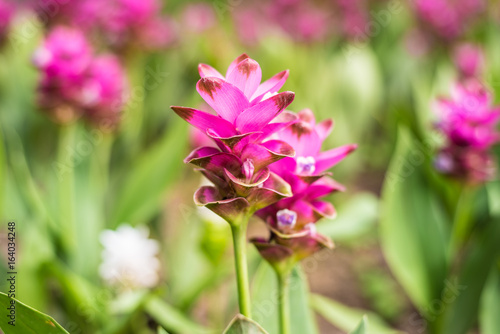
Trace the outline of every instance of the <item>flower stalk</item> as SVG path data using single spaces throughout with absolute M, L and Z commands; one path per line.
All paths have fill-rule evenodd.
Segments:
M 247 246 L 246 231 L 248 223 L 248 219 L 244 219 L 241 224 L 235 225 L 231 225 L 234 249 L 235 271 L 236 271 L 239 309 L 241 314 L 251 319 L 251 308 L 250 293 L 247 260 Z
M 289 291 L 290 275 L 291 271 L 289 269 L 284 271 L 276 271 L 278 280 L 279 298 L 279 303 L 278 301 L 279 309 L 279 314 L 280 334 L 290 334 L 290 310 Z

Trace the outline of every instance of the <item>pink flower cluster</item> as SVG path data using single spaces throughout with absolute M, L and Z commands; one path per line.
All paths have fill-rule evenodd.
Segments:
M 467 78 L 473 78 L 481 75 L 482 68 L 484 60 L 484 57 L 482 49 L 479 46 L 468 43 L 463 43 L 456 47 L 453 54 L 454 62 L 458 69 L 462 77 Z
M 457 85 L 451 99 L 441 99 L 438 103 L 438 107 L 441 114 L 441 120 L 437 126 L 446 136 L 447 144 L 439 153 L 435 161 L 436 168 L 443 173 L 458 177 L 472 183 L 484 183 L 493 177 L 496 169 L 494 160 L 490 153 L 490 148 L 500 140 L 500 134 L 497 129 L 500 118 L 500 107 L 492 107 L 491 95 L 477 81 L 469 81 L 462 85 Z
M 486 2 L 482 0 L 416 0 L 415 5 L 416 13 L 418 17 L 424 24 L 426 29 L 430 29 L 434 35 L 442 39 L 449 40 L 455 39 L 463 34 L 474 20 L 483 12 L 486 7 Z
M 320 153 L 321 144 L 331 131 L 332 121 L 326 121 L 316 124 L 312 111 L 306 110 L 296 114 L 285 110 L 295 97 L 293 92 L 278 92 L 288 78 L 288 71 L 282 71 L 261 84 L 262 71 L 256 61 L 243 54 L 233 61 L 224 76 L 208 65 L 199 64 L 201 78 L 197 85 L 198 92 L 209 106 L 214 109 L 212 113 L 185 107 L 171 107 L 178 115 L 211 138 L 215 145 L 195 149 L 184 161 L 195 165 L 214 185 L 201 187 L 195 194 L 195 202 L 208 208 L 235 226 L 255 213 L 265 221 L 270 230 L 270 238 L 253 241 L 263 256 L 272 264 L 294 263 L 322 247 L 332 247 L 331 241 L 315 232 L 314 223 L 323 216 L 333 216 L 335 210 L 330 203 L 321 201 L 320 198 L 344 188 L 326 176 L 326 171 L 355 149 L 355 144 Z
M 95 33 L 98 38 L 104 38 L 105 42 L 119 49 L 132 45 L 137 44 L 143 47 L 154 49 L 168 46 L 175 38 L 175 30 L 173 22 L 170 18 L 161 14 L 160 2 L 156 0 L 80 0 L 71 1 L 60 4 L 56 15 L 51 15 L 48 24 L 63 24 L 79 28 L 87 32 Z M 33 5 L 40 16 L 47 16 L 46 12 L 50 10 L 42 3 L 35 2 Z
M 7 34 L 11 21 L 13 18 L 16 9 L 12 2 L 5 0 L 0 0 L 0 43 L 4 40 Z
M 70 121 L 77 116 L 82 115 L 95 123 L 106 122 L 113 124 L 117 122 L 122 108 L 126 85 L 126 79 L 119 60 L 113 55 L 95 55 L 92 48 L 81 31 L 61 26 L 53 29 L 33 56 L 33 63 L 41 71 L 41 78 L 38 89 L 39 93 L 38 101 L 40 106 L 59 121 L 64 122 Z

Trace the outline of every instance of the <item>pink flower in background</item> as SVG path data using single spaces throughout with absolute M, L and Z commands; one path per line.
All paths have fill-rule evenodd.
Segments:
M 66 1 L 58 5 L 57 12 L 53 13 L 53 3 L 33 1 L 32 6 L 43 22 L 50 27 L 55 25 L 62 24 L 75 27 L 93 35 L 114 47 L 120 49 L 133 45 L 137 45 L 151 49 L 162 48 L 171 44 L 176 36 L 174 22 L 169 18 L 161 13 L 161 2 L 157 0 L 80 0 L 76 1 Z
M 284 71 L 261 84 L 261 68 L 256 61 L 243 54 L 233 61 L 227 71 L 225 77 L 208 65 L 200 64 L 199 71 L 202 78 L 198 81 L 197 90 L 208 105 L 215 110 L 215 114 L 191 108 L 173 106 L 172 109 L 183 119 L 212 138 L 217 147 L 205 146 L 195 150 L 184 160 L 200 168 L 204 176 L 213 183 L 213 186 L 203 186 L 195 193 L 195 200 L 198 205 L 206 206 L 229 222 L 234 222 L 280 199 L 291 195 L 289 185 L 269 170 L 268 166 L 274 162 L 294 154 L 293 149 L 287 143 L 277 140 L 268 140 L 269 136 L 295 121 L 295 117 L 282 111 L 294 100 L 294 93 L 290 92 L 277 93 L 286 80 L 288 72 Z
M 439 153 L 435 161 L 436 168 L 443 173 L 453 175 L 474 183 L 479 183 L 487 181 L 494 175 L 495 163 L 489 152 L 492 146 L 500 141 L 500 134 L 497 129 L 500 118 L 500 107 L 493 107 L 491 95 L 477 81 L 469 81 L 462 85 L 457 85 L 452 95 L 452 99 L 442 99 L 437 103 L 441 118 L 437 126 L 446 136 L 447 144 Z
M 68 27 L 55 27 L 36 51 L 33 56 L 33 63 L 40 70 L 42 75 L 39 87 L 39 95 L 38 102 L 41 107 L 52 112 L 63 107 L 72 107 L 79 106 L 80 97 L 82 85 L 88 68 L 92 60 L 93 54 L 93 50 L 82 32 Z M 78 110 L 73 110 L 68 117 L 70 117 Z
M 339 20 L 341 29 L 344 35 L 348 38 L 361 38 L 363 39 L 367 37 L 367 33 L 365 30 L 367 24 L 369 20 L 369 16 L 366 1 L 354 0 L 333 0 L 334 4 L 337 10 L 340 15 L 337 15 L 337 20 Z
M 216 20 L 215 13 L 212 6 L 206 3 L 191 3 L 186 6 L 183 11 L 182 17 L 183 27 L 188 30 L 197 33 L 201 33 L 213 27 L 217 23 Z
M 438 37 L 448 40 L 454 39 L 460 36 L 475 19 L 484 11 L 485 5 L 485 0 L 459 0 L 455 1 L 447 0 L 417 0 L 415 4 L 416 8 L 416 13 L 420 20 L 425 23 L 425 29 L 431 29 Z
M 123 103 L 123 97 L 126 84 L 123 70 L 117 59 L 112 56 L 105 56 L 95 57 L 92 48 L 81 31 L 71 28 L 59 26 L 54 28 L 33 55 L 33 63 L 41 71 L 38 102 L 40 106 L 58 119 L 63 122 L 69 121 L 82 114 L 93 121 L 103 118 L 107 118 L 116 122 Z
M 460 72 L 463 77 L 468 78 L 479 76 L 481 72 L 484 60 L 483 51 L 479 46 L 468 43 L 464 43 L 459 45 L 454 51 L 453 57 L 456 65 Z
M 295 157 L 287 157 L 271 165 L 270 169 L 291 185 L 293 196 L 283 199 L 272 205 L 258 211 L 256 215 L 266 222 L 272 233 L 269 240 L 259 238 L 253 241 L 265 259 L 274 265 L 279 265 L 283 262 L 287 262 L 291 265 L 324 247 L 333 247 L 332 242 L 327 238 L 317 233 L 314 224 L 323 217 L 333 218 L 336 214 L 333 205 L 319 199 L 334 192 L 344 190 L 344 187 L 329 177 L 326 171 L 341 161 L 349 154 L 356 149 L 357 145 L 352 144 L 321 152 L 322 143 L 331 132 L 333 125 L 331 120 L 316 123 L 313 113 L 308 108 L 298 113 L 299 121 L 287 127 L 276 133 L 275 138 L 285 141 L 293 147 L 296 153 Z
M 486 90 L 476 81 L 470 81 L 462 85 L 457 85 L 453 91 L 451 99 L 441 99 L 438 103 L 441 119 L 438 124 L 438 128 L 445 133 L 450 143 L 457 146 L 466 147 L 471 147 L 479 149 L 488 149 L 495 143 L 499 141 L 500 135 L 497 129 L 497 125 L 500 119 L 500 107 L 492 107 L 492 98 L 490 93 Z
M 89 66 L 83 85 L 81 93 L 81 102 L 85 110 L 85 116 L 92 121 L 98 124 L 104 121 L 114 124 L 118 122 L 124 103 L 127 80 L 123 69 L 117 57 L 112 55 L 104 55 L 95 58 Z
M 329 31 L 329 24 L 330 18 L 326 11 L 320 8 L 313 6 L 310 2 L 302 0 L 276 0 L 271 2 L 267 8 L 268 19 L 280 26 L 285 33 L 292 38 L 299 41 L 309 42 L 318 41 L 324 39 Z
M 12 2 L 11 2 L 4 0 L 0 0 L 0 43 L 6 36 L 12 19 L 13 19 L 16 9 Z

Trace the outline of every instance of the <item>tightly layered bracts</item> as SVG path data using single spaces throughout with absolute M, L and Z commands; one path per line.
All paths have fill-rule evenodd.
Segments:
M 230 64 L 225 78 L 212 67 L 203 64 L 198 67 L 201 77 L 197 84 L 197 90 L 206 103 L 213 109 L 214 113 L 191 108 L 172 106 L 173 111 L 193 126 L 200 130 L 213 140 L 217 147 L 203 147 L 195 149 L 184 161 L 195 165 L 214 185 L 199 188 L 195 195 L 195 203 L 206 206 L 232 224 L 236 224 L 244 217 L 248 217 L 257 210 L 272 204 L 281 199 L 292 195 L 290 186 L 279 176 L 270 170 L 269 165 L 281 159 L 295 156 L 295 150 L 285 141 L 268 138 L 272 135 L 297 121 L 297 116 L 284 111 L 294 99 L 294 92 L 278 92 L 285 82 L 289 71 L 282 72 L 261 84 L 261 68 L 256 61 L 243 54 Z
M 344 187 L 329 177 L 327 170 L 341 161 L 350 153 L 356 149 L 356 145 L 348 145 L 322 152 L 321 147 L 323 142 L 331 132 L 333 125 L 331 120 L 316 123 L 313 113 L 307 109 L 298 113 L 299 120 L 278 132 L 275 137 L 291 145 L 296 153 L 295 157 L 287 157 L 270 166 L 271 171 L 282 177 L 291 187 L 293 196 L 279 201 L 272 205 L 260 210 L 256 214 L 265 221 L 270 231 L 269 239 L 260 238 L 252 240 L 263 257 L 277 268 L 291 268 L 297 262 L 323 248 L 332 248 L 333 244 L 330 239 L 316 232 L 315 223 L 323 217 L 333 218 L 337 214 L 332 204 L 320 199 L 337 191 L 343 191 Z
M 487 181 L 495 175 L 496 163 L 490 152 L 492 146 L 500 141 L 500 134 L 496 128 L 500 119 L 500 107 L 492 107 L 492 97 L 477 81 L 469 81 L 456 87 L 451 99 L 440 99 L 437 104 L 441 119 L 436 127 L 446 136 L 446 145 L 440 151 L 435 160 L 435 166 L 441 172 L 472 183 L 482 183 Z

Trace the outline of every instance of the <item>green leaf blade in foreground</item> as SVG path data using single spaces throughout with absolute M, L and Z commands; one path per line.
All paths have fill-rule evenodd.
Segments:
M 351 334 L 368 334 L 368 321 L 366 316 L 363 316 L 363 317 L 360 323 L 356 329 L 353 331 L 349 333 Z
M 166 330 L 181 334 L 214 334 L 213 332 L 199 325 L 188 318 L 179 310 L 168 304 L 158 297 L 153 295 L 145 304 L 145 311 Z
M 268 331 L 271 333 L 279 333 L 278 292 L 277 278 L 276 274 L 270 265 L 266 262 L 262 261 L 253 279 L 252 286 L 252 317 Z M 290 278 L 289 288 L 290 308 L 290 329 L 291 334 L 317 334 L 318 332 L 314 316 L 309 304 L 309 289 L 306 276 L 300 266 L 296 266 L 292 272 Z
M 9 318 L 2 315 L 2 320 L 0 323 L 0 327 L 5 334 L 70 334 L 65 329 L 56 322 L 53 318 L 38 311 L 16 300 L 15 299 L 16 318 L 14 326 L 8 324 Z M 0 292 L 0 308 L 5 312 L 7 312 L 13 299 L 9 298 L 5 293 Z
M 239 314 L 232 320 L 228 327 L 222 334 L 268 334 L 260 325 L 253 321 L 243 316 L 243 315 Z
M 346 332 L 351 331 L 359 322 L 359 318 L 366 317 L 370 324 L 370 334 L 396 334 L 400 332 L 392 328 L 383 320 L 375 314 L 365 310 L 352 308 L 330 299 L 316 294 L 312 294 L 310 302 L 313 309 L 320 315 L 336 327 Z
M 126 221 L 132 223 L 149 220 L 158 208 L 162 196 L 171 185 L 178 180 L 179 173 L 185 168 L 183 160 L 187 152 L 187 131 L 187 127 L 182 120 L 175 120 L 167 130 L 165 137 L 153 147 L 138 158 L 136 163 L 132 166 L 130 171 L 123 178 L 124 184 L 118 193 L 111 219 L 114 227 Z
M 424 147 L 405 130 L 400 130 L 398 134 L 398 144 L 387 173 L 383 188 L 380 227 L 380 235 L 383 252 L 392 271 L 414 304 L 420 309 L 425 309 L 432 300 L 440 298 L 447 273 L 448 263 L 446 246 L 449 242 L 449 226 L 445 211 L 436 195 L 432 190 L 424 171 L 428 163 L 427 153 L 428 149 Z

